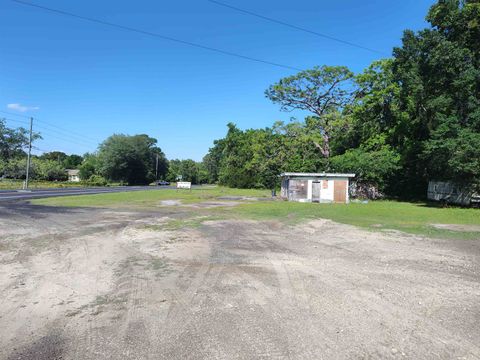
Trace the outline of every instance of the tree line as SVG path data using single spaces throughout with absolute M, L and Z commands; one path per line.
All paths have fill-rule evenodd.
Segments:
M 401 46 L 394 48 L 392 58 L 376 61 L 361 73 L 355 74 L 345 66 L 320 66 L 282 79 L 268 88 L 264 95 L 284 111 L 301 110 L 311 114 L 304 119 L 275 123 L 268 128 L 241 130 L 230 122 L 225 137 L 216 141 L 203 160 L 208 173 L 208 181 L 235 187 L 263 187 L 272 188 L 278 185 L 278 174 L 284 171 L 312 172 L 329 171 L 355 173 L 359 191 L 375 197 L 379 192 L 393 196 L 410 197 L 424 197 L 428 180 L 450 180 L 480 189 L 480 0 L 440 0 L 431 7 L 426 18 L 431 26 L 418 32 L 404 31 Z
M 118 183 L 128 185 L 142 185 L 149 184 L 157 180 L 175 181 L 179 180 L 190 181 L 196 184 L 204 183 L 208 181 L 206 170 L 201 162 L 196 162 L 190 159 L 184 160 L 176 159 L 168 161 L 162 151 L 157 145 L 157 140 L 145 134 L 133 135 L 114 134 L 101 143 L 96 151 L 92 153 L 87 153 L 82 156 L 74 154 L 68 155 L 60 151 L 47 152 L 37 156 L 32 156 L 30 168 L 30 177 L 34 180 L 57 181 L 64 181 L 68 180 L 67 169 L 78 169 L 81 180 L 89 185 L 105 185 L 109 183 Z M 0 178 L 13 179 L 25 179 L 26 173 L 26 151 L 29 141 L 27 129 L 21 128 L 7 128 L 5 121 L 0 118 Z M 33 133 L 33 141 L 41 138 L 41 133 Z
M 266 128 L 241 130 L 233 123 L 228 123 L 226 137 L 216 140 L 201 162 L 175 159 L 168 161 L 154 138 L 144 134 L 129 136 L 116 133 L 101 143 L 96 152 L 78 156 L 55 152 L 32 158 L 32 173 L 35 179 L 64 180 L 66 168 L 79 168 L 81 179 L 95 185 L 113 181 L 128 184 L 147 184 L 157 179 L 175 181 L 180 179 L 197 183 L 216 183 L 237 188 L 278 188 L 280 172 L 347 172 L 356 174 L 357 195 L 371 197 L 386 195 L 404 197 L 424 197 L 428 180 L 446 180 L 461 183 L 480 191 L 480 0 L 440 0 L 429 9 L 426 19 L 431 26 L 418 32 L 405 30 L 401 46 L 393 48 L 393 57 L 376 61 L 357 75 L 345 66 L 319 66 L 279 80 L 265 91 L 265 96 L 285 111 L 299 110 L 309 113 L 304 119 L 294 119 L 288 122 L 279 121 Z M 24 178 L 25 145 L 28 139 L 26 129 L 10 129 L 0 120 L 0 177 Z M 34 134 L 34 140 L 40 138 L 40 134 Z
M 24 179 L 26 175 L 26 152 L 23 150 L 28 146 L 29 136 L 28 131 L 22 127 L 18 128 L 8 128 L 4 120 L 0 118 L 0 178 L 17 179 Z M 81 164 L 83 160 L 82 156 L 76 155 L 68 155 L 62 152 L 55 151 L 43 154 L 40 156 L 33 156 L 31 160 L 30 175 L 32 179 L 50 181 L 65 181 L 68 177 L 65 169 L 75 169 Z M 42 137 L 39 133 L 34 133 L 32 137 L 34 141 Z

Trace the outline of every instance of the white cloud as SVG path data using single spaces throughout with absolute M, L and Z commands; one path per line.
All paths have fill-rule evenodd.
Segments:
M 39 107 L 31 107 L 22 105 L 18 103 L 13 103 L 11 104 L 7 104 L 7 108 L 11 110 L 13 110 L 21 112 L 25 112 L 30 111 L 39 110 Z

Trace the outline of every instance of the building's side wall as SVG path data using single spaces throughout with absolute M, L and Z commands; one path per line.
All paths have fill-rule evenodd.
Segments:
M 79 175 L 69 175 L 68 177 L 68 181 L 73 182 L 80 182 L 80 178 Z
M 348 180 L 351 180 L 347 178 L 346 181 L 347 179 L 346 194 L 346 203 L 348 204 L 350 202 L 349 193 L 350 185 L 350 181 Z
M 288 186 L 289 180 L 285 178 L 282 178 L 281 185 L 281 198 L 284 199 L 288 199 Z
M 465 190 L 460 188 L 459 186 L 452 182 L 430 181 L 428 186 L 427 197 L 429 200 L 438 201 L 443 201 L 454 204 L 461 205 L 470 205 L 472 194 Z

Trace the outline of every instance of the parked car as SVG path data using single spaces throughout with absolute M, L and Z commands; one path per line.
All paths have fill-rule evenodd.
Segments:
M 156 185 L 161 186 L 166 186 L 170 185 L 170 182 L 163 180 L 159 180 L 161 181 L 157 181 L 156 184 Z

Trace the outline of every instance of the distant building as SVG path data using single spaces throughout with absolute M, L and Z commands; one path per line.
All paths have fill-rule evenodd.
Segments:
M 480 195 L 470 190 L 466 187 L 456 183 L 449 181 L 430 181 L 428 185 L 427 198 L 430 200 L 466 206 L 476 205 L 480 205 Z
M 68 175 L 68 181 L 71 182 L 80 182 L 80 179 L 79 170 L 75 169 L 67 169 L 66 171 Z
M 281 174 L 281 197 L 290 201 L 327 203 L 349 203 L 349 180 L 355 176 L 355 174 L 325 173 L 290 173 L 286 172 Z

